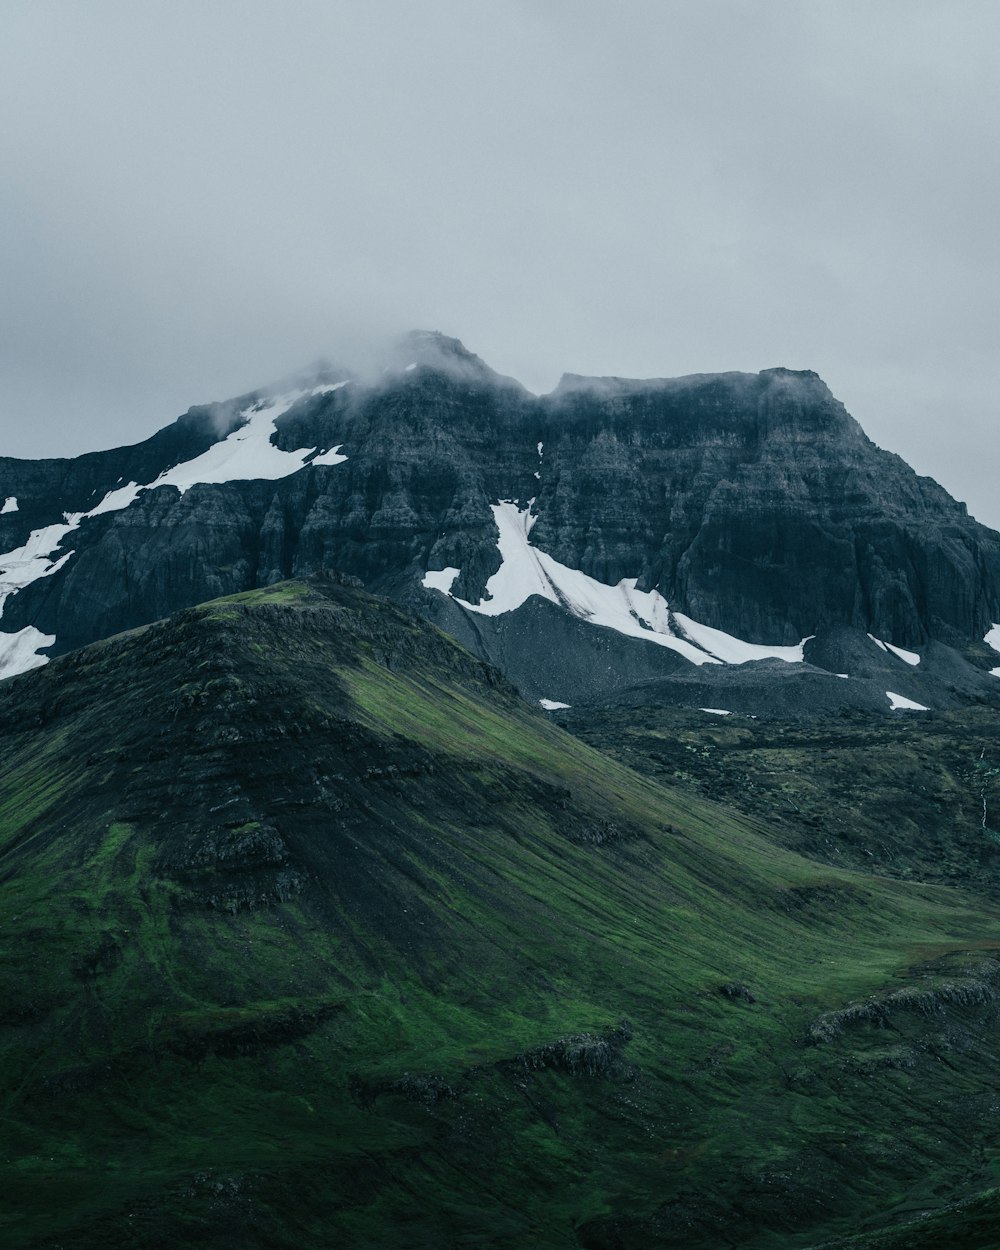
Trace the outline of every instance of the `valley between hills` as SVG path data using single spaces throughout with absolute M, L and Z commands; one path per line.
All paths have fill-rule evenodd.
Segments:
M 398 604 L 367 594 L 353 578 L 318 575 L 224 597 L 85 647 L 0 684 L 0 916 L 4 1179 L 0 1238 L 32 1250 L 144 1247 L 644 1247 L 877 1250 L 993 1245 L 1000 1215 L 1000 1137 L 994 1051 L 1000 999 L 999 833 L 992 827 L 998 710 L 900 717 L 857 713 L 787 725 L 673 709 L 549 715 L 526 702 L 504 675 Z

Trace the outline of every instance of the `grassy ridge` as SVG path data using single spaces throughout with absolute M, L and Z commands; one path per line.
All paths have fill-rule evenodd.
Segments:
M 346 586 L 294 584 L 209 605 L 0 686 L 0 807 L 4 1207 L 0 1235 L 25 1246 L 696 1246 L 811 1246 L 997 1185 L 997 1140 L 990 1118 L 997 911 L 955 888 L 874 877 L 819 863 L 774 843 L 766 822 L 643 777 L 568 735 L 434 630 Z M 902 988 L 925 994 L 919 1007 L 892 995 Z M 829 1035 L 807 1045 L 817 1019 Z M 837 1015 L 850 1002 L 879 1009 Z

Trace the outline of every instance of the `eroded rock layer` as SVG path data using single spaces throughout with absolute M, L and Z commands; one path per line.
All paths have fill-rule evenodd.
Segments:
M 786 646 L 842 626 L 913 649 L 935 640 L 957 647 L 980 641 L 1000 615 L 1000 536 L 973 520 L 943 489 L 872 443 L 816 374 L 782 369 L 646 381 L 565 377 L 551 395 L 536 397 L 492 370 L 455 340 L 421 333 L 410 337 L 399 363 L 371 381 L 328 371 L 271 392 L 194 410 L 141 445 L 66 460 L 0 461 L 0 496 L 17 502 L 0 520 L 0 591 L 17 579 L 9 570 L 39 532 L 73 518 L 72 530 L 42 555 L 53 565 L 7 594 L 0 627 L 8 635 L 30 628 L 55 641 L 38 652 L 53 655 L 210 598 L 333 567 L 455 629 L 483 654 L 500 657 L 502 630 L 446 603 L 481 604 L 502 561 L 493 509 L 501 500 L 531 511 L 533 548 L 607 587 L 633 578 L 640 593 L 656 590 L 671 610 L 752 643 Z M 427 572 L 454 571 L 450 592 L 421 585 Z M 677 667 L 673 656 L 640 661 L 651 677 Z M 113 495 L 134 484 L 126 503 Z

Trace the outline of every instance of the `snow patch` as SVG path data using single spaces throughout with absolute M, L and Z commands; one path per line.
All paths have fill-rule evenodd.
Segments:
M 38 654 L 39 650 L 50 646 L 56 642 L 55 635 L 46 635 L 33 626 L 27 626 L 15 633 L 0 632 L 0 680 L 45 665 L 48 661 L 48 657 Z
M 454 581 L 458 577 L 460 570 L 451 566 L 435 571 L 428 570 L 421 582 L 423 588 L 437 590 L 449 595 Z
M 869 639 L 885 652 L 893 654 L 911 666 L 919 665 L 920 661 L 919 654 L 904 649 L 885 642 L 868 633 Z
M 905 650 L 892 644 L 886 643 L 886 649 L 911 666 L 916 666 L 920 664 L 921 658 L 917 653 Z
M 64 523 L 47 526 L 32 532 L 22 546 L 0 555 L 0 617 L 8 598 L 36 580 L 51 575 L 60 569 L 73 552 L 68 552 L 55 561 L 50 556 L 70 532 L 77 528 L 81 514 L 64 514 Z
M 717 629 L 700 624 L 681 613 L 674 613 L 673 617 L 680 627 L 684 635 L 727 664 L 740 664 L 753 661 L 774 658 L 793 663 L 804 662 L 804 645 L 814 636 L 809 636 L 797 644 L 786 646 L 771 646 L 745 642 Z
M 998 667 L 990 670 L 990 675 L 1000 677 L 1000 667 Z
M 985 636 L 984 641 L 995 651 L 1000 652 L 1000 624 L 992 624 L 991 628 Z
M 271 442 L 276 420 L 287 412 L 295 402 L 316 392 L 311 390 L 294 392 L 263 400 L 245 410 L 246 422 L 223 440 L 214 444 L 199 456 L 165 471 L 149 485 L 150 490 L 165 486 L 174 486 L 183 494 L 196 484 L 221 484 L 233 481 L 258 480 L 276 480 L 288 476 L 304 467 L 316 448 L 301 449 L 291 452 L 283 451 Z M 339 463 L 348 458 L 328 459 L 335 453 L 329 452 L 315 459 L 313 463 Z M 338 389 L 346 383 L 340 383 L 320 389 L 326 391 Z
M 413 362 L 404 367 L 403 372 L 411 372 L 417 368 L 417 362 Z
M 349 458 L 340 452 L 341 445 L 337 445 L 328 451 L 315 456 L 312 460 L 308 462 L 310 466 L 315 465 L 324 465 L 331 466 L 339 464 L 347 460 Z
M 11 513 L 18 511 L 18 505 L 17 498 L 13 496 L 6 498 L 2 507 L 0 507 L 0 515 Z
M 116 489 L 105 495 L 98 505 L 84 515 L 90 517 L 125 509 L 136 499 L 141 491 L 145 488 L 134 482 L 131 482 L 127 485 Z
M 914 710 L 929 711 L 927 707 L 894 692 L 886 691 L 886 695 L 890 702 L 891 710 Z
M 721 716 L 729 716 L 734 714 L 731 710 L 706 707 L 698 709 L 709 714 Z
M 7 599 L 32 583 L 59 571 L 74 552 L 70 550 L 54 558 L 64 540 L 87 519 L 128 508 L 143 491 L 167 485 L 175 486 L 182 494 L 196 484 L 216 484 L 240 480 L 276 480 L 297 472 L 307 464 L 336 465 L 348 459 L 337 446 L 312 458 L 315 448 L 285 452 L 270 442 L 276 420 L 301 398 L 336 391 L 350 383 L 344 381 L 257 401 L 240 414 L 247 418 L 244 424 L 200 455 L 161 473 L 151 484 L 132 483 L 110 490 L 90 511 L 64 514 L 63 522 L 33 530 L 22 547 L 0 554 L 0 617 Z M 0 676 L 12 675 L 3 666 L 3 656 L 9 653 L 24 656 L 24 629 L 17 634 L 0 635 Z M 17 510 L 16 497 L 9 497 L 2 508 L 3 513 Z M 44 657 L 37 657 L 32 667 L 45 662 Z M 16 646 L 6 639 L 23 639 Z M 38 638 L 49 638 L 37 631 Z
M 576 569 L 566 566 L 530 544 L 530 532 L 537 519 L 531 513 L 532 499 L 525 509 L 508 500 L 491 507 L 498 532 L 497 545 L 501 555 L 500 569 L 487 581 L 485 598 L 475 605 L 455 597 L 462 606 L 484 616 L 499 616 L 515 610 L 534 595 L 558 604 L 586 622 L 671 649 L 697 665 L 726 663 L 735 664 L 769 658 L 801 663 L 805 640 L 793 646 L 770 646 L 749 643 L 670 611 L 667 601 L 656 591 L 638 591 L 636 578 L 622 580 L 615 586 L 606 585 Z M 451 581 L 447 588 L 432 582 L 429 587 L 450 594 Z
M 834 676 L 843 679 L 849 679 L 849 674 L 843 673 L 835 673 Z
M 567 709 L 571 706 L 565 703 L 543 698 L 538 701 L 545 710 L 551 711 Z

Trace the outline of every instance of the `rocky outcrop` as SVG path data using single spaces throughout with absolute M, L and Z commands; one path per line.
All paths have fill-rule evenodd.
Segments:
M 848 1030 L 866 1025 L 885 1029 L 901 1014 L 934 1017 L 950 1011 L 979 1010 L 996 1007 L 1000 979 L 1000 965 L 994 960 L 983 960 L 977 965 L 962 969 L 959 975 L 924 986 L 908 986 L 880 996 L 874 995 L 864 1000 L 824 1014 L 810 1024 L 806 1034 L 807 1045 L 818 1045 L 832 1041 Z

